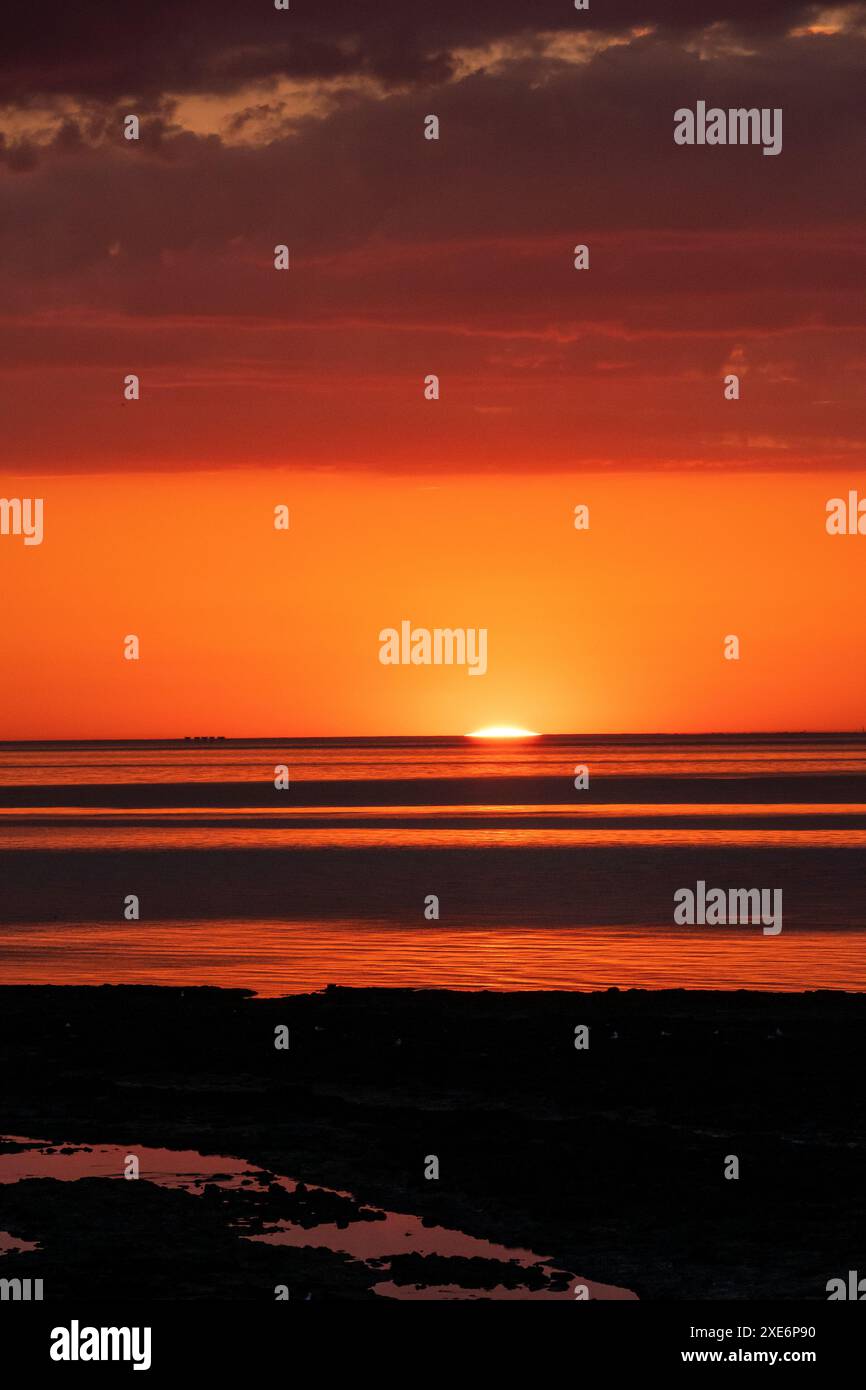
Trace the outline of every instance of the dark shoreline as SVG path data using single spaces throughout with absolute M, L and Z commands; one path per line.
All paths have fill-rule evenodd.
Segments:
M 866 1195 L 862 1180 L 866 1103 L 862 1085 L 866 996 L 826 991 L 801 995 L 690 991 L 518 994 L 340 989 L 276 999 L 210 988 L 20 986 L 0 988 L 0 1058 L 4 1079 L 0 1132 L 62 1142 L 137 1144 L 238 1156 L 270 1171 L 353 1193 L 358 1200 L 549 1257 L 560 1268 L 655 1299 L 826 1298 L 826 1280 L 861 1266 Z M 47 1276 L 48 1296 L 271 1298 L 276 1281 L 328 1298 L 368 1298 L 372 1277 L 363 1266 L 323 1251 L 278 1248 L 228 1239 L 220 1203 L 140 1184 L 88 1179 L 72 1184 L 43 1180 L 0 1186 L 0 1229 L 41 1242 L 42 1251 L 2 1257 L 3 1275 Z M 441 1159 L 439 1182 L 424 1180 L 424 1159 L 433 1152 Z M 574 1028 L 583 1022 L 591 1028 L 588 1051 L 574 1049 Z M 277 1024 L 290 1027 L 290 1050 L 274 1051 Z M 722 1177 L 730 1153 L 740 1158 L 740 1180 Z

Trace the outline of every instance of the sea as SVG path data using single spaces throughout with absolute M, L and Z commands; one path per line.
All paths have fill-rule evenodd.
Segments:
M 564 735 L 514 739 L 424 737 L 129 740 L 0 744 L 0 983 L 200 985 L 243 987 L 263 996 L 315 991 L 330 985 L 462 990 L 864 990 L 866 978 L 866 734 L 691 735 Z M 767 935 L 760 921 L 683 925 L 675 920 L 676 893 L 703 888 L 780 891 L 782 931 Z

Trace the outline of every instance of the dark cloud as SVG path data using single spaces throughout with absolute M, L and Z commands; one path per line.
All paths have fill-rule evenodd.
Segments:
M 17 71 L 37 107 L 38 79 L 81 83 L 89 102 L 47 131 L 41 144 L 0 140 L 0 360 L 5 450 L 23 468 L 201 467 L 250 461 L 371 467 L 524 467 L 534 456 L 561 470 L 590 462 L 805 467 L 854 458 L 866 435 L 860 383 L 866 351 L 863 68 L 866 42 L 855 34 L 789 39 L 795 6 L 726 6 L 749 40 L 706 61 L 683 40 L 685 24 L 706 25 L 719 7 L 593 3 L 593 22 L 623 30 L 645 18 L 656 31 L 571 65 L 523 45 L 511 61 L 436 88 L 435 106 L 425 85 L 449 73 L 455 47 L 554 25 L 586 22 L 566 4 L 416 5 L 379 5 L 294 3 L 290 13 L 181 6 L 99 10 L 104 43 L 96 42 L 96 20 L 69 34 L 64 66 L 32 55 Z M 231 90 L 245 75 L 272 71 L 290 58 L 316 75 L 366 71 L 394 83 L 386 94 L 361 86 L 307 116 L 279 97 L 223 101 L 221 136 L 189 131 L 164 92 Z M 701 98 L 712 104 L 783 107 L 783 153 L 770 159 L 754 147 L 680 148 L 672 142 L 673 110 Z M 153 92 L 137 144 L 122 139 L 118 92 Z M 747 388 L 733 415 L 721 399 L 720 377 L 730 361 L 741 363 Z M 117 383 L 132 369 L 143 373 L 142 408 L 122 409 Z M 428 371 L 442 374 L 443 400 L 426 414 L 419 384 Z M 439 143 L 422 139 L 423 118 L 434 109 L 443 123 Z M 572 246 L 590 243 L 591 271 L 573 270 Z M 273 247 L 289 243 L 293 270 L 274 272 Z M 268 131 L 257 145 L 230 141 L 258 123 Z M 288 23 L 294 38 L 265 42 Z M 60 45 L 68 11 L 58 11 Z
M 659 31 L 685 32 L 720 23 L 743 32 L 778 32 L 807 19 L 820 7 L 786 0 L 596 0 L 586 12 L 576 12 L 569 0 L 417 0 L 293 0 L 290 11 L 276 11 L 268 0 L 241 5 L 234 0 L 153 0 L 108 4 L 103 0 L 81 0 L 51 7 L 49 23 L 39 5 L 17 5 L 6 15 L 0 62 L 0 101 L 25 104 L 63 95 L 110 102 L 126 97 L 152 101 L 165 91 L 227 93 L 246 83 L 282 76 L 326 79 L 357 72 L 394 84 L 428 84 L 444 81 L 452 71 L 451 56 L 456 49 L 549 30 L 622 30 L 636 25 L 655 26 Z
M 193 253 L 187 273 L 196 284 L 195 258 L 227 257 L 242 277 L 249 261 L 262 261 L 277 241 L 289 241 L 299 262 L 318 263 L 367 247 L 367 257 L 351 272 L 363 283 L 380 265 L 395 273 L 384 245 L 462 244 L 479 240 L 503 244 L 515 239 L 561 238 L 566 248 L 587 228 L 597 236 L 674 227 L 680 232 L 812 230 L 816 239 L 792 289 L 825 279 L 835 243 L 822 244 L 819 229 L 863 225 L 865 193 L 859 172 L 866 160 L 866 120 L 861 97 L 866 45 L 863 40 L 790 41 L 767 45 L 756 54 L 706 62 L 661 39 L 648 38 L 611 50 L 584 67 L 553 66 L 541 84 L 530 60 L 492 75 L 476 74 L 443 90 L 436 105 L 443 126 L 439 143 L 421 138 L 427 103 L 410 91 L 382 100 L 357 94 L 326 117 L 295 119 L 290 134 L 258 146 L 225 145 L 217 136 L 195 136 L 161 115 L 142 119 L 140 142 L 123 141 L 119 115 L 109 124 L 67 120 L 30 181 L 0 184 L 0 264 L 35 277 L 82 273 L 105 264 L 105 247 L 120 242 L 126 285 L 140 262 L 157 290 L 166 253 Z M 778 105 L 784 112 L 782 154 L 768 159 L 755 147 L 681 148 L 672 142 L 673 111 L 700 98 L 721 105 Z M 458 278 L 461 291 L 474 294 L 486 284 L 483 263 Z M 260 110 L 227 107 L 226 125 L 238 128 L 262 116 Z M 211 290 L 212 309 L 231 297 L 231 281 L 220 275 Z M 82 129 L 111 139 L 96 149 L 82 142 Z M 32 150 L 23 150 L 21 167 L 33 167 Z
M 0 130 L 0 165 L 5 166 L 11 173 L 28 173 L 34 170 L 38 165 L 40 152 L 37 146 L 29 140 L 8 141 L 4 133 Z

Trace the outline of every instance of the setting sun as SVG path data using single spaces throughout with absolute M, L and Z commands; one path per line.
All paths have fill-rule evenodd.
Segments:
M 496 738 L 500 739 L 534 737 L 538 736 L 537 732 L 516 726 L 506 725 L 493 725 L 471 732 L 465 736 L 475 738 Z

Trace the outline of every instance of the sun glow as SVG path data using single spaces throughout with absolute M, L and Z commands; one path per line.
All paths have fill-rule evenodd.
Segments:
M 506 725 L 492 725 L 469 733 L 466 737 L 479 738 L 491 738 L 500 739 L 538 737 L 537 732 L 516 726 Z

